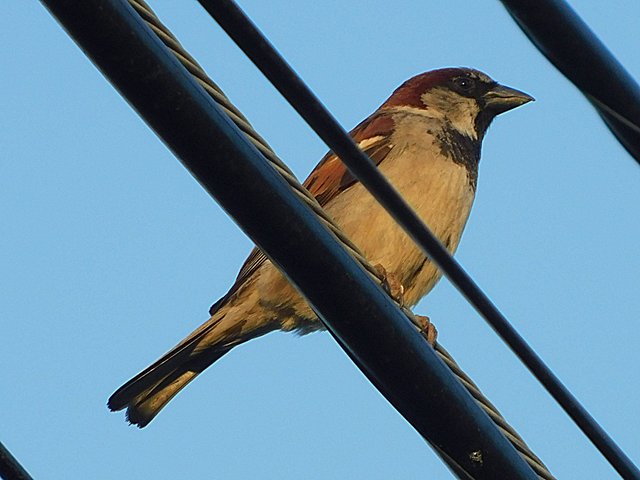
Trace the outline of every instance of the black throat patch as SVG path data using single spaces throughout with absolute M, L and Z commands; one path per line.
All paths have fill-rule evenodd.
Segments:
M 481 148 L 481 138 L 475 139 L 469 137 L 461 133 L 448 124 L 435 135 L 441 154 L 446 156 L 456 163 L 464 166 L 467 170 L 470 184 L 475 192 L 477 182 L 478 170 Z

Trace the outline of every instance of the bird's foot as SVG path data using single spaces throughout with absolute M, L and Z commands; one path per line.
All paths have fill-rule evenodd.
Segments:
M 384 267 L 380 264 L 373 266 L 382 280 L 382 287 L 391 297 L 394 300 L 402 307 L 404 306 L 404 287 L 393 273 L 388 273 Z
M 404 287 L 394 274 L 388 273 L 381 263 L 373 266 L 382 280 L 382 287 L 390 296 L 394 300 L 402 307 L 404 307 Z M 437 335 L 437 330 L 428 317 L 414 314 L 412 317 L 412 321 L 419 330 L 420 334 L 424 337 L 431 346 L 435 346 Z
M 420 315 L 414 315 L 413 323 L 417 326 L 421 334 L 428 342 L 431 346 L 435 347 L 437 336 L 437 330 L 435 326 L 430 321 L 429 317 Z

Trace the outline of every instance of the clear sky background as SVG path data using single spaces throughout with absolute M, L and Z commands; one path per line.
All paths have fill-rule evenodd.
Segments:
M 1 367 L 0 438 L 36 479 L 111 478 L 447 479 L 451 475 L 421 438 L 360 373 L 327 333 L 296 337 L 273 333 L 235 350 L 194 382 L 144 431 L 127 425 L 123 414 L 106 411 L 108 395 L 206 319 L 209 306 L 227 291 L 252 243 L 220 209 L 92 65 L 39 2 L 0 1 L 0 51 L 2 107 L 0 118 L 0 363 Z M 639 238 L 640 168 L 616 142 L 585 99 L 526 39 L 497 0 L 329 2 L 241 1 L 244 8 L 348 130 L 374 110 L 402 81 L 417 73 L 442 66 L 473 66 L 536 97 L 537 101 L 497 118 L 484 143 L 477 199 L 457 257 L 542 357 L 635 461 L 640 462 L 640 351 Z M 618 477 L 581 433 L 451 285 L 444 280 L 416 309 L 437 324 L 440 340 L 560 479 L 610 479 Z M 302 180 L 327 149 L 196 3 L 155 0 L 151 5 Z M 634 76 L 640 77 L 639 2 L 632 0 L 575 0 L 571 3 Z

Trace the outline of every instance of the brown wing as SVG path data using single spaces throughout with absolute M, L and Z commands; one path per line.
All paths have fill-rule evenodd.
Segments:
M 357 180 L 343 163 L 333 152 L 328 152 L 310 174 L 303 184 L 316 199 L 323 206 L 340 193 L 355 184 Z M 354 140 L 376 165 L 380 164 L 393 148 L 390 138 L 395 123 L 389 114 L 380 113 L 366 119 L 352 130 L 350 134 Z M 235 293 L 242 285 L 267 259 L 266 255 L 255 246 L 241 268 L 234 284 L 226 295 L 216 302 L 208 311 L 211 315 Z
M 341 192 L 353 185 L 357 180 L 351 173 L 345 165 L 333 152 L 329 152 L 314 169 L 304 183 L 305 187 L 313 194 L 321 205 L 325 205 Z M 379 165 L 393 148 L 390 138 L 394 126 L 394 122 L 390 114 L 380 113 L 367 119 L 352 130 L 350 134 L 354 140 L 376 165 Z

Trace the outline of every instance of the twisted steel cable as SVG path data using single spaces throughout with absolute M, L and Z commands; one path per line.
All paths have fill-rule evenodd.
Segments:
M 349 253 L 360 263 L 363 268 L 380 282 L 384 281 L 378 270 L 369 263 L 359 250 L 341 230 L 315 199 L 297 179 L 293 173 L 268 144 L 253 128 L 247 119 L 231 102 L 222 91 L 204 71 L 194 58 L 184 49 L 177 39 L 161 21 L 144 0 L 129 0 L 127 1 L 176 58 L 213 99 L 284 179 L 301 200 L 312 209 L 321 221 L 337 238 Z M 475 383 L 468 377 L 442 345 L 436 342 L 435 351 L 438 356 L 449 368 L 453 374 L 494 422 L 500 430 L 537 474 L 540 479 L 556 480 L 539 458 L 535 455 L 518 434 L 506 421 L 495 407 L 481 392 Z M 398 305 L 420 332 L 424 326 L 408 308 Z

